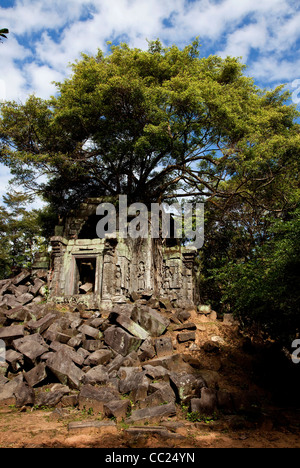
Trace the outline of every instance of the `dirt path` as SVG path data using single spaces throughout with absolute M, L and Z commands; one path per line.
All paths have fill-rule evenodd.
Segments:
M 270 390 L 279 390 L 282 403 L 291 405 L 291 393 L 293 389 L 296 396 L 296 407 L 299 407 L 297 391 L 300 384 L 300 378 L 288 380 L 280 367 L 277 358 L 262 360 L 262 355 L 256 351 L 256 344 L 253 340 L 250 350 L 245 352 L 245 338 L 237 327 L 227 326 L 217 321 L 204 320 L 195 313 L 191 318 L 197 326 L 196 351 L 193 351 L 184 344 L 176 344 L 176 352 L 182 354 L 184 360 L 194 367 L 206 372 L 205 377 L 213 388 L 217 387 L 230 392 L 237 392 L 249 403 L 248 398 L 253 396 L 261 403 L 260 407 L 251 406 L 251 411 L 246 414 L 237 414 L 223 415 L 217 420 L 202 422 L 191 422 L 183 408 L 177 405 L 177 416 L 168 420 L 158 423 L 168 430 L 165 436 L 152 434 L 144 436 L 139 433 L 131 434 L 126 425 L 121 423 L 114 427 L 98 429 L 70 430 L 69 424 L 82 421 L 95 421 L 97 417 L 81 411 L 77 408 L 48 408 L 43 410 L 27 407 L 22 410 L 14 407 L 0 407 L 0 448 L 54 448 L 58 447 L 75 448 L 131 449 L 142 448 L 184 448 L 188 449 L 207 448 L 300 448 L 300 410 L 277 407 L 271 403 Z M 203 351 L 205 344 L 214 335 L 224 340 L 219 353 L 208 353 Z M 262 375 L 268 384 L 267 390 L 260 386 Z M 172 337 L 172 329 L 167 333 Z M 271 363 L 275 367 L 271 373 Z
M 272 428 L 272 422 L 267 420 L 260 428 L 252 428 L 230 429 L 226 420 L 214 422 L 208 425 L 204 423 L 186 423 L 179 424 L 175 432 L 168 437 L 163 439 L 157 436 L 143 437 L 129 435 L 124 427 L 120 425 L 116 428 L 99 431 L 84 431 L 73 434 L 69 430 L 69 421 L 89 419 L 80 414 L 67 416 L 57 420 L 56 412 L 51 410 L 37 411 L 39 410 L 22 412 L 13 408 L 1 408 L 0 413 L 0 448 L 7 448 L 116 448 L 136 448 L 254 448 L 300 448 L 300 436 L 297 424 L 291 424 L 286 428 Z

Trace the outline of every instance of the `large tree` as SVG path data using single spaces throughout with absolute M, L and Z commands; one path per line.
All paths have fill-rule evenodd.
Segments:
M 3 204 L 0 208 L 0 279 L 5 278 L 17 273 L 23 268 L 30 268 L 36 253 L 41 248 L 45 249 L 45 240 L 42 236 L 42 232 L 40 228 L 40 210 L 34 209 L 29 210 L 28 205 L 32 201 L 30 197 L 20 192 L 11 191 L 3 197 Z
M 255 198 L 265 209 L 282 210 L 284 199 L 269 203 L 267 192 L 270 185 L 276 182 L 280 194 L 280 184 L 285 184 L 287 167 L 290 172 L 289 191 L 296 184 L 293 169 L 295 153 L 299 154 L 299 137 L 298 128 L 294 121 L 297 114 L 295 108 L 287 103 L 289 95 L 279 87 L 271 91 L 262 91 L 245 73 L 245 68 L 238 59 L 229 57 L 222 59 L 216 56 L 200 58 L 198 40 L 181 50 L 177 47 L 163 48 L 159 41 L 149 43 L 148 51 L 130 48 L 125 44 L 111 47 L 111 51 L 106 57 L 100 49 L 95 57 L 86 55 L 74 64 L 72 76 L 61 83 L 57 83 L 57 95 L 46 101 L 30 95 L 26 103 L 7 102 L 1 106 L 0 133 L 1 137 L 0 160 L 9 167 L 16 178 L 26 189 L 43 195 L 62 216 L 74 205 L 88 196 L 127 194 L 131 200 L 146 202 L 167 201 L 179 197 L 194 195 L 213 203 L 219 202 L 224 210 L 238 197 L 251 204 Z

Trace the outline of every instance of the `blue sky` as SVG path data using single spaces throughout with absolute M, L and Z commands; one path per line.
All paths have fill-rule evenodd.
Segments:
M 300 0 L 62 0 L 0 0 L 0 28 L 10 28 L 9 39 L 0 45 L 0 100 L 7 99 L 25 101 L 30 92 L 45 99 L 56 92 L 52 81 L 61 81 L 71 73 L 68 64 L 79 58 L 81 52 L 95 54 L 98 48 L 108 52 L 107 41 L 119 42 L 124 40 L 132 47 L 147 49 L 147 40 L 159 39 L 166 45 L 175 44 L 182 48 L 198 36 L 202 45 L 201 54 L 205 56 L 216 54 L 224 57 L 228 55 L 241 57 L 242 62 L 247 65 L 247 74 L 253 77 L 260 87 L 273 87 L 283 82 L 298 97 L 297 90 L 300 86 Z M 5 192 L 9 175 L 8 171 L 0 165 L 0 196 Z

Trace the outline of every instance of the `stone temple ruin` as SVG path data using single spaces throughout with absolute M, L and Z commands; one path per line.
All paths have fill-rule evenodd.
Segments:
M 123 239 L 117 234 L 101 239 L 95 237 L 96 210 L 99 200 L 91 200 L 69 216 L 64 226 L 57 228 L 52 241 L 53 248 L 50 269 L 42 256 L 37 259 L 32 271 L 23 271 L 15 277 L 0 281 L 0 407 L 14 405 L 24 412 L 27 407 L 42 408 L 55 407 L 61 416 L 71 414 L 75 408 L 98 416 L 96 421 L 77 421 L 69 424 L 69 432 L 85 429 L 85 424 L 95 424 L 96 431 L 114 426 L 123 421 L 129 426 L 126 430 L 126 437 L 134 436 L 135 432 L 149 434 L 150 424 L 165 423 L 169 418 L 182 417 L 183 405 L 193 413 L 213 415 L 217 411 L 235 414 L 245 408 L 245 390 L 235 393 L 219 384 L 219 377 L 216 372 L 203 366 L 203 360 L 215 358 L 219 367 L 221 347 L 218 336 L 207 338 L 210 328 L 202 335 L 205 322 L 217 321 L 217 314 L 209 308 L 204 312 L 194 305 L 194 285 L 193 278 L 195 251 L 179 246 L 174 239 Z M 176 441 L 180 434 L 173 434 L 163 426 L 156 426 L 152 429 Z
M 102 200 L 98 199 L 90 199 L 69 215 L 64 226 L 57 226 L 55 236 L 51 238 L 52 250 L 50 289 L 50 299 L 55 303 L 83 304 L 92 309 L 110 308 L 115 304 L 126 303 L 130 295 L 144 291 L 151 291 L 155 294 L 170 301 L 178 306 L 190 305 L 194 303 L 194 261 L 197 249 L 181 247 L 175 239 L 136 239 L 120 237 L 117 232 L 113 235 L 107 235 L 105 239 L 98 238 L 96 232 L 96 226 L 99 219 L 96 215 L 96 208 Z

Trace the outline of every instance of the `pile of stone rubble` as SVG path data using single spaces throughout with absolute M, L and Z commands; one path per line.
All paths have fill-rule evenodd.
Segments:
M 116 306 L 110 311 L 90 311 L 81 306 L 59 306 L 49 303 L 35 303 L 33 299 L 44 285 L 45 279 L 38 278 L 32 279 L 24 276 L 1 285 L 3 290 L 0 311 L 0 338 L 6 347 L 0 367 L 0 405 L 14 405 L 18 407 L 75 407 L 119 421 L 123 420 L 129 424 L 156 421 L 162 418 L 175 416 L 181 404 L 189 407 L 190 411 L 209 414 L 219 410 L 232 412 L 236 408 L 233 395 L 214 387 L 210 389 L 200 369 L 191 366 L 174 347 L 174 338 L 178 344 L 185 343 L 191 348 L 196 338 L 196 325 L 190 321 L 191 312 L 189 308 L 172 309 L 163 299 L 155 298 L 152 293 L 134 294 L 130 303 Z M 9 296 L 15 297 L 19 304 L 5 298 Z M 24 297 L 34 296 L 23 305 Z
M 0 281 L 0 307 L 6 307 L 9 309 L 15 308 L 20 306 L 24 306 L 30 303 L 38 303 L 45 299 L 47 292 L 47 271 L 41 270 L 32 276 L 30 272 L 24 269 L 23 271 L 13 278 Z

